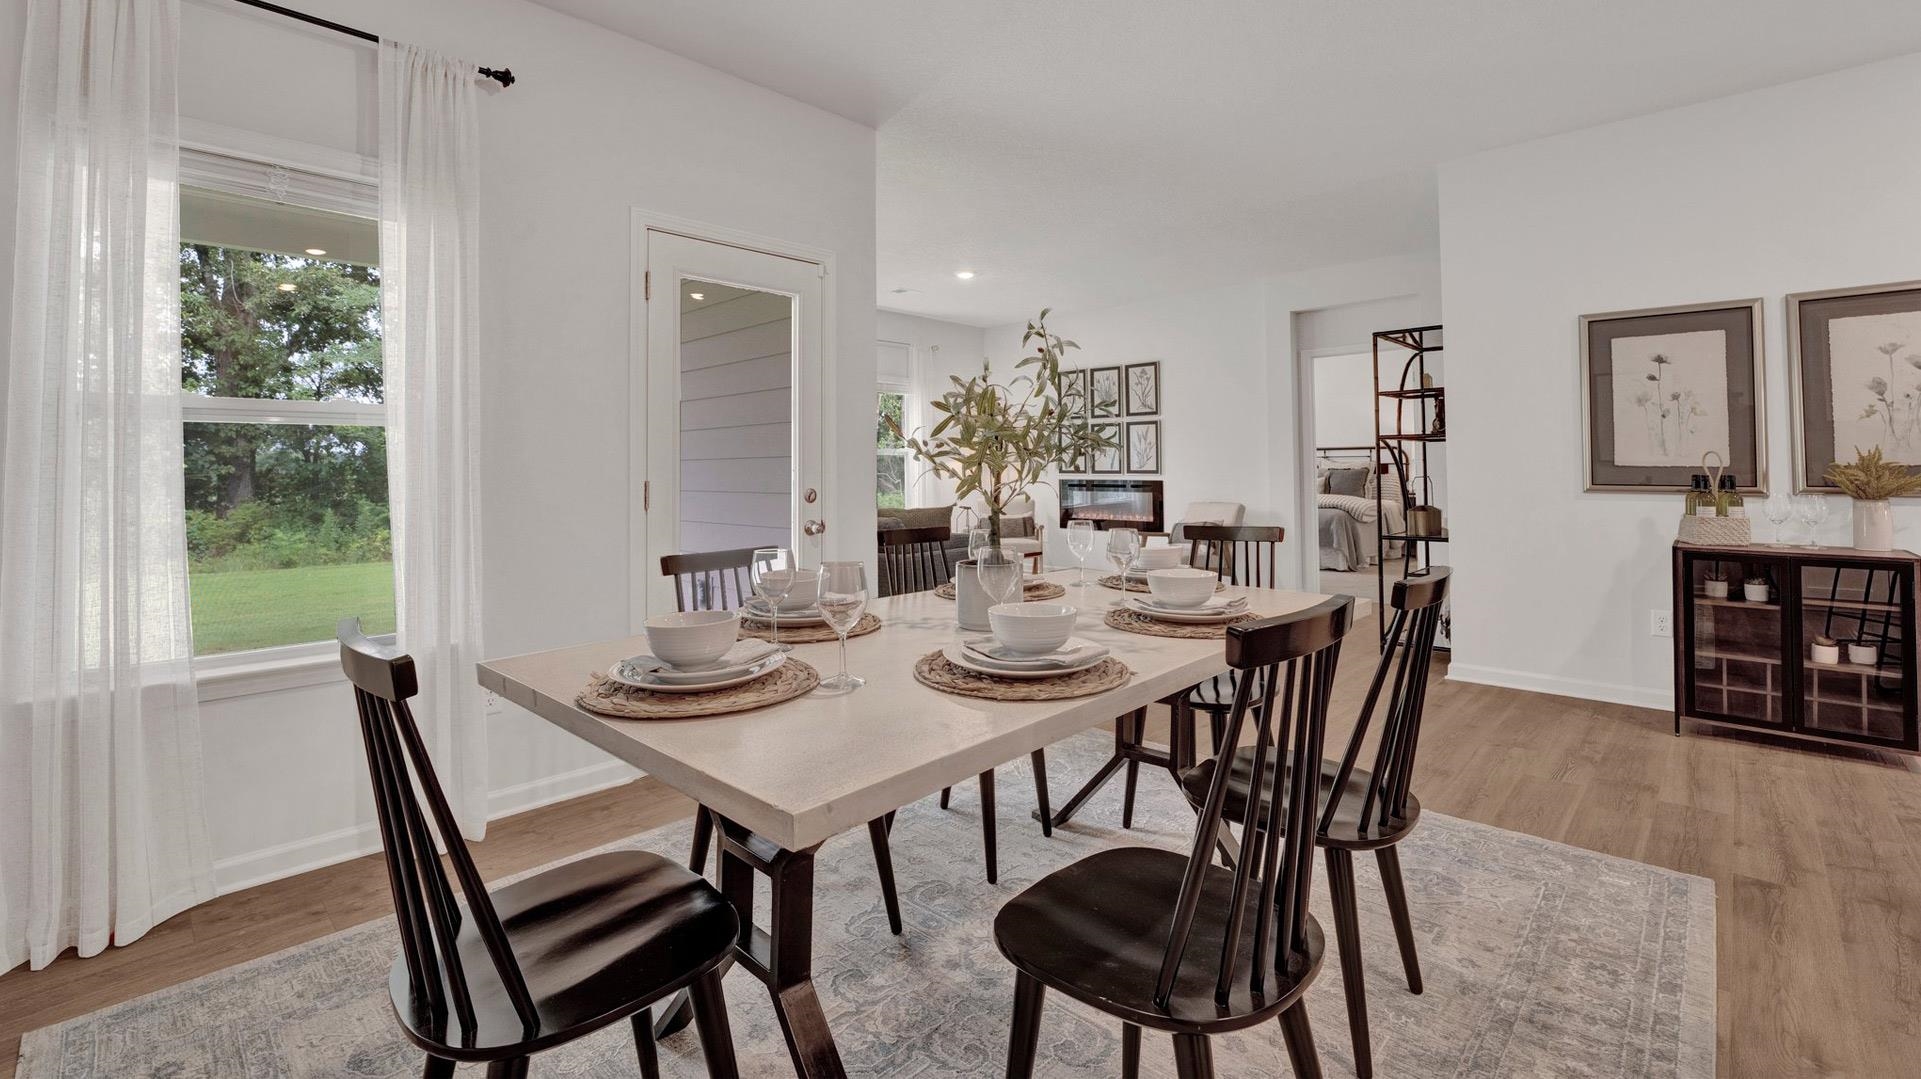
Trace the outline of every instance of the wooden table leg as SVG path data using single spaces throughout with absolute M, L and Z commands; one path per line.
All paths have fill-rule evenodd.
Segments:
M 790 852 L 730 821 L 717 817 L 721 838 L 721 890 L 735 907 L 741 919 L 741 935 L 735 947 L 739 963 L 766 984 L 798 1075 L 804 1079 L 841 1079 L 846 1073 L 811 978 L 814 859 L 818 846 Z M 753 922 L 755 872 L 767 875 L 771 886 L 770 929 L 762 930 Z

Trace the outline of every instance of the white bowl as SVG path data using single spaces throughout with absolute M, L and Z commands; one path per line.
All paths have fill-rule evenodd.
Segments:
M 988 613 L 991 630 L 997 642 L 1009 650 L 1029 654 L 1042 654 L 1059 650 L 1072 634 L 1078 614 L 1077 607 L 1055 603 L 1007 603 L 990 607 Z
M 780 570 L 762 573 L 763 580 L 790 582 L 789 589 L 778 605 L 778 610 L 786 612 L 798 612 L 815 606 L 818 600 L 819 578 L 818 570 Z
M 1138 553 L 1131 568 L 1135 572 L 1145 572 L 1158 569 L 1173 568 L 1180 565 L 1183 552 L 1181 548 L 1169 545 L 1142 548 Z
M 1214 595 L 1218 577 L 1211 571 L 1187 567 L 1175 567 L 1148 571 L 1145 575 L 1150 592 L 1157 601 L 1168 606 L 1179 608 L 1198 607 Z
M 735 611 L 690 611 L 652 617 L 645 622 L 644 629 L 652 655 L 677 670 L 694 671 L 712 668 L 738 639 L 739 617 Z

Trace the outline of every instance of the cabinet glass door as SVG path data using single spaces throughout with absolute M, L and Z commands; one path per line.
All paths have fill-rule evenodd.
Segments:
M 1692 599 L 1693 668 L 1690 672 L 1694 714 L 1760 725 L 1786 725 L 1787 673 L 1784 664 L 1782 597 L 1772 564 L 1729 559 L 1691 558 L 1687 563 Z
M 1802 657 L 1801 726 L 1811 732 L 1900 743 L 1905 733 L 1904 717 L 1908 691 L 1904 681 L 1903 598 L 1910 594 L 1909 569 L 1901 567 L 1812 563 L 1801 566 L 1799 644 Z M 1827 655 L 1827 641 L 1832 641 L 1839 657 Z M 1823 656 L 1815 656 L 1817 643 Z

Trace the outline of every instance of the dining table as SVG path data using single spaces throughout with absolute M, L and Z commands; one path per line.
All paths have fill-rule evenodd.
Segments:
M 1067 589 L 1057 601 L 1081 608 L 1074 635 L 1104 646 L 1132 672 L 1120 687 L 1064 700 L 1004 701 L 957 695 L 922 685 L 913 672 L 918 659 L 975 633 L 958 628 L 955 602 L 930 591 L 872 599 L 866 608 L 882 621 L 879 630 L 846 641 L 847 664 L 866 684 L 842 696 L 814 692 L 774 705 L 732 714 L 667 720 L 615 718 L 586 710 L 576 701 L 591 676 L 648 649 L 641 635 L 489 660 L 477 665 L 483 688 L 600 748 L 708 808 L 719 827 L 722 892 L 741 909 L 736 961 L 767 985 L 798 1076 L 839 1077 L 846 1073 L 812 978 L 814 854 L 826 840 L 1061 740 L 1140 710 L 1227 671 L 1223 639 L 1152 636 L 1110 627 L 1103 616 L 1125 594 L 1098 584 L 1082 585 L 1072 569 L 1041 575 Z M 1228 587 L 1223 596 L 1245 596 L 1250 614 L 1267 617 L 1302 611 L 1330 597 L 1299 591 Z M 793 645 L 792 653 L 826 674 L 838 669 L 837 643 Z M 770 910 L 764 928 L 753 915 L 756 873 L 769 879 Z

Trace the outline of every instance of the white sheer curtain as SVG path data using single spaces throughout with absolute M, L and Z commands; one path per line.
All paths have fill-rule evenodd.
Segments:
M 480 651 L 477 324 L 478 91 L 476 67 L 411 46 L 383 41 L 380 52 L 383 336 L 389 416 L 388 450 L 400 646 L 416 661 L 421 691 L 416 712 L 433 755 L 438 774 L 466 836 L 483 838 L 487 813 L 487 754 L 484 709 L 474 670 Z
M 159 921 L 214 894 L 204 814 L 197 702 L 193 686 L 184 533 L 178 301 L 176 86 L 177 0 L 33 0 L 26 33 L 21 91 L 18 206 L 0 557 L 0 971 L 27 960 L 37 970 L 69 946 L 86 956 L 139 937 Z

